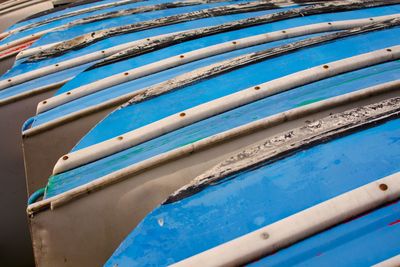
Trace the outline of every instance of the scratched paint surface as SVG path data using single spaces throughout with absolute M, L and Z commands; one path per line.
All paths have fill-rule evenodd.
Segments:
M 162 266 L 178 261 L 285 218 L 293 214 L 344 193 L 391 174 L 399 171 L 400 149 L 400 118 L 305 150 L 269 165 L 262 165 L 250 170 L 228 177 L 223 181 L 187 198 L 157 208 L 147 216 L 125 240 L 106 264 L 106 266 L 140 266 L 144 264 Z M 398 218 L 399 204 L 395 210 L 391 210 L 382 221 L 376 217 L 366 223 L 360 219 L 350 222 L 337 231 L 341 241 L 330 236 L 323 240 L 325 246 L 314 252 L 334 251 L 340 262 L 352 261 L 356 263 L 365 262 L 369 265 L 372 260 L 384 259 L 400 252 L 400 235 L 395 236 L 400 231 L 398 226 L 390 228 L 386 225 Z M 369 247 L 383 246 L 379 250 L 382 254 L 376 257 L 368 257 Z M 295 253 L 301 251 L 293 247 L 292 254 L 283 255 L 281 259 L 291 263 L 291 259 L 296 262 Z M 384 231 L 389 241 L 377 244 L 373 244 Z M 357 247 L 353 246 L 363 240 L 367 243 Z M 319 266 L 317 257 L 313 266 Z M 382 217 L 382 211 L 378 211 L 373 217 L 377 214 Z M 375 236 L 375 239 L 368 240 L 368 236 Z M 341 254 L 346 247 L 350 250 Z M 330 261 L 336 265 L 339 261 Z M 371 233 L 371 229 L 379 233 Z M 269 265 L 268 257 L 265 263 Z M 385 223 L 386 230 L 382 229 Z
M 400 62 L 397 61 L 389 63 L 383 64 L 343 75 L 310 85 L 305 86 L 256 102 L 247 108 L 238 112 L 246 112 L 252 121 L 273 114 L 338 95 L 365 88 L 367 84 L 371 86 L 398 79 L 400 78 L 399 70 L 400 68 Z M 124 109 L 115 111 L 105 118 L 95 127 L 74 147 L 73 151 L 75 151 L 100 142 L 123 134 L 135 128 L 138 122 L 137 119 L 146 120 L 154 119 L 156 108 L 158 106 L 151 106 L 144 104 L 146 108 L 145 116 L 140 116 L 139 110 L 143 111 L 144 107 L 137 110 L 133 108 L 129 111 Z M 233 110 L 232 113 L 228 112 L 227 114 L 237 114 Z M 231 127 L 237 126 L 235 122 Z M 213 122 L 218 123 L 214 119 Z M 270 108 L 266 109 L 267 105 Z M 252 108 L 252 111 L 247 110 Z
M 397 70 L 399 66 L 397 61 L 394 72 L 390 71 L 392 66 L 388 65 L 383 65 L 367 69 L 362 71 L 352 72 L 328 79 L 266 98 L 201 121 L 169 133 L 107 157 L 63 173 L 50 177 L 45 196 L 47 198 L 84 184 L 94 180 L 112 172 L 155 156 L 159 154 L 178 148 L 221 132 L 234 128 L 274 114 L 300 106 L 305 101 L 317 98 L 327 98 L 360 89 L 386 81 L 398 79 L 399 71 Z M 113 124 L 113 127 L 118 128 L 121 123 Z
M 311 36 L 306 36 L 302 37 L 294 38 L 251 47 L 230 52 L 200 60 L 153 74 L 148 76 L 102 90 L 97 93 L 92 94 L 67 103 L 40 114 L 36 115 L 32 127 L 36 126 L 79 110 L 86 107 L 95 105 L 122 95 L 169 79 L 196 69 L 229 59 L 241 55 L 266 49 L 304 39 Z M 143 66 L 138 63 L 138 67 Z M 140 62 L 140 57 L 139 55 L 138 62 Z M 164 51 L 160 51 L 159 55 Z M 179 53 L 175 53 L 175 55 L 179 55 Z M 147 54 L 144 55 L 147 59 Z
M 372 16 L 378 16 L 392 14 L 400 11 L 400 5 L 386 7 L 372 8 L 345 12 L 317 15 L 296 19 L 292 19 L 260 26 L 245 29 L 217 35 L 204 38 L 204 42 L 196 40 L 205 46 L 221 42 L 217 40 L 228 41 L 235 38 L 239 38 L 261 33 L 271 31 L 325 21 L 329 21 L 362 18 Z M 107 39 L 80 50 L 70 52 L 61 56 L 33 63 L 22 63 L 12 69 L 0 78 L 1 79 L 6 79 L 15 75 L 57 63 L 69 58 L 88 53 L 92 51 L 100 50 L 105 47 L 112 46 L 110 39 L 116 40 L 119 36 L 116 37 Z M 79 68 L 74 68 L 68 71 L 68 76 L 63 73 L 53 76 L 47 76 L 39 82 L 48 85 L 63 80 L 67 77 L 73 77 L 83 71 Z M 129 35 L 130 41 L 144 38 L 172 31 L 169 26 L 147 31 L 139 32 Z M 29 91 L 36 87 L 31 83 L 25 83 L 21 86 L 14 86 L 7 89 L 11 95 L 19 93 L 21 89 L 24 91 Z M 108 73 L 106 72 L 96 72 L 98 73 L 83 76 L 80 82 L 84 84 L 84 80 L 93 81 L 102 77 L 101 73 Z M 177 30 L 183 30 L 191 27 L 195 28 L 200 26 L 198 24 L 203 22 L 195 21 L 186 24 L 182 29 L 181 24 L 172 26 Z M 212 21 L 218 19 L 213 25 L 217 25 L 224 22 L 239 19 L 228 15 L 223 22 L 221 17 L 208 19 Z M 119 44 L 125 41 L 121 39 L 114 42 Z M 76 87 L 79 82 L 71 86 Z M 195 46 L 192 48 L 199 48 Z M 13 92 L 15 88 L 16 93 Z
M 392 8 L 385 7 L 352 11 L 348 12 L 318 15 L 300 18 L 291 19 L 280 22 L 271 23 L 234 31 L 214 35 L 186 42 L 140 56 L 102 67 L 98 69 L 84 72 L 80 74 L 73 80 L 61 88 L 56 94 L 60 94 L 68 91 L 80 86 L 129 69 L 160 60 L 164 59 L 171 56 L 188 52 L 192 50 L 198 49 L 223 42 L 232 41 L 237 39 L 280 30 L 300 26 L 328 21 L 355 19 L 371 16 L 378 16 L 396 13 L 400 11 L 400 5 Z
M 157 28 L 145 31 L 145 36 L 143 36 L 143 32 L 136 32 L 108 38 L 105 40 L 93 44 L 77 51 L 69 52 L 59 57 L 58 58 L 63 60 L 74 57 L 86 54 L 90 52 L 98 51 L 123 43 L 162 34 L 167 33 L 191 29 L 216 25 L 224 23 L 228 21 L 232 21 L 249 18 L 249 17 L 260 16 L 273 13 L 280 11 L 286 10 L 291 8 L 281 8 L 279 9 L 245 13 L 239 14 L 202 19 L 197 20 L 188 22 L 184 22 L 177 25 L 171 25 Z M 399 5 L 395 5 L 393 6 L 386 6 L 387 9 L 390 10 L 391 14 L 399 12 Z M 341 11 L 335 18 L 337 20 L 342 13 Z M 371 9 L 368 13 L 372 14 L 375 12 Z M 47 60 L 44 60 L 45 63 Z
M 266 10 L 268 11 L 263 11 L 243 13 L 225 16 L 214 17 L 185 22 L 162 27 L 159 27 L 143 31 L 135 32 L 128 34 L 120 35 L 109 38 L 103 40 L 77 50 L 73 50 L 59 56 L 46 59 L 35 62 L 31 62 L 21 63 L 9 71 L 17 72 L 29 70 L 53 64 L 56 62 L 60 62 L 88 54 L 94 52 L 103 50 L 117 45 L 153 36 L 170 33 L 197 28 L 221 24 L 225 22 L 233 21 L 256 16 L 269 14 L 277 11 L 275 10 Z M 146 17 L 153 11 L 148 13 L 145 13 Z M 200 5 L 195 7 L 201 9 Z
M 241 19 L 265 14 L 273 12 L 273 10 L 267 10 L 269 11 L 255 12 L 226 16 L 216 17 L 177 24 L 165 27 L 161 27 L 145 31 L 138 32 L 126 35 L 123 35 L 103 40 L 92 45 L 79 50 L 75 50 L 55 58 L 51 58 L 37 62 L 25 63 L 23 62 L 17 65 L 12 68 L 0 78 L 0 80 L 4 80 L 20 74 L 47 66 L 62 62 L 65 60 L 73 58 L 87 54 L 91 52 L 99 51 L 108 47 L 131 41 L 137 40 L 156 35 L 196 28 L 203 26 L 217 25 L 222 23 Z M 74 77 L 85 69 L 76 67 L 68 70 L 69 76 L 64 75 L 64 72 L 59 72 L 59 74 L 55 76 L 46 75 L 42 77 L 44 80 L 38 81 L 44 83 L 46 86 L 64 80 L 68 77 Z M 38 87 L 35 82 L 31 84 L 24 83 L 20 85 L 12 86 L 4 90 L 10 91 L 12 95 L 16 94 L 14 90 L 19 91 L 22 85 L 25 91 L 29 91 Z M 116 41 L 112 44 L 108 43 L 110 39 L 117 39 L 122 38 L 123 40 Z M 31 81 L 37 81 L 39 79 L 35 79 Z M 97 62 L 90 62 L 93 64 Z M 88 64 L 87 67 L 91 65 L 92 64 Z
M 127 108 L 134 111 L 135 115 L 130 114 L 126 124 L 119 121 L 115 124 L 122 125 L 126 130 L 134 129 L 180 111 L 246 88 L 258 84 L 318 65 L 397 44 L 400 40 L 396 38 L 400 33 L 400 28 L 396 28 L 333 41 L 314 47 L 307 48 L 291 53 L 254 64 L 199 82 L 176 91 Z M 125 83 L 117 85 L 57 107 L 34 117 L 33 127 L 82 109 L 133 91 L 156 84 L 192 70 L 243 54 L 261 50 L 290 42 L 290 39 L 231 52 L 197 61 L 163 71 Z M 101 131 L 110 132 L 113 127 L 108 130 L 106 126 Z M 226 81 L 236 81 L 227 85 Z M 336 51 L 331 53 L 325 53 L 325 51 Z M 301 37 L 292 41 L 305 38 Z M 149 114 L 144 116 L 141 114 Z
M 86 135 L 83 139 L 74 149 L 75 150 L 109 139 L 140 127 L 186 109 L 267 81 L 321 64 L 354 55 L 362 51 L 366 52 L 379 48 L 382 40 L 384 48 L 387 43 L 379 38 L 387 35 L 384 31 L 371 34 L 340 40 L 315 47 L 308 48 L 246 67 L 208 79 L 166 94 L 118 110 L 112 113 Z M 96 93 L 92 95 L 53 109 L 37 116 L 34 125 L 38 125 L 62 114 L 69 107 L 73 107 L 77 104 L 84 106 L 96 103 L 105 96 L 109 99 L 133 89 L 139 89 L 161 81 L 157 78 L 162 73 L 158 73 Z M 398 61 L 388 65 L 384 64 L 380 67 L 368 69 L 355 76 L 362 77 L 366 75 L 371 75 L 375 78 L 369 78 L 367 83 L 383 82 L 398 78 Z M 181 72 L 188 71 L 186 65 L 163 72 L 168 75 L 176 75 L 180 68 Z M 316 93 L 311 97 L 306 95 L 304 101 L 314 100 L 320 97 L 325 98 L 330 94 L 321 96 Z M 366 85 L 360 82 L 357 87 L 351 87 L 355 89 Z M 394 34 L 400 34 L 400 29 L 396 29 Z M 324 51 L 333 51 L 325 54 Z M 273 106 L 280 105 L 276 102 Z M 200 64 L 196 62 L 191 65 Z M 225 81 L 235 81 L 228 83 Z M 372 40 L 367 42 L 364 40 Z

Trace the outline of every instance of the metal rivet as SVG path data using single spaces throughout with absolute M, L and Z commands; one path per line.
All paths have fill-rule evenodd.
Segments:
M 267 233 L 262 233 L 261 236 L 263 239 L 268 239 L 269 238 L 269 234 Z
M 62 157 L 63 160 L 67 160 L 69 157 L 66 155 Z
M 238 43 L 235 41 L 233 41 L 232 44 L 236 45 Z
M 126 76 L 130 74 L 127 72 L 124 73 L 125 77 Z
M 323 67 L 324 69 L 328 69 L 330 67 L 328 65 L 324 65 Z
M 393 51 L 390 49 L 386 49 L 386 51 L 391 52 Z
M 42 104 L 46 104 L 47 102 L 48 101 L 43 101 Z
M 121 140 L 123 140 L 123 138 L 124 137 L 120 136 L 116 139 Z
M 380 190 L 385 191 L 389 188 L 388 187 L 386 184 L 380 184 L 379 186 Z
M 259 90 L 260 88 L 260 86 L 255 86 L 254 88 L 255 90 Z
M 184 58 L 184 55 L 180 55 L 180 58 Z
M 183 112 L 178 115 L 181 117 L 183 117 L 187 114 Z
M 71 95 L 71 92 L 68 92 L 65 94 L 70 95 Z

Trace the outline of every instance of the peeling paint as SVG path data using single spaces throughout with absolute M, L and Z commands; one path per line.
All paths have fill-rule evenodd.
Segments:
M 184 41 L 191 40 L 210 35 L 257 25 L 267 23 L 274 22 L 297 17 L 306 16 L 324 13 L 337 12 L 364 8 L 395 4 L 400 3 L 400 0 L 382 1 L 364 1 L 359 0 L 355 1 L 337 1 L 319 4 L 277 12 L 272 14 L 244 19 L 215 26 L 207 27 L 195 30 L 187 31 L 152 41 L 141 47 L 141 52 L 138 54 L 138 48 L 128 49 L 114 57 L 110 58 L 110 62 L 115 62 L 123 58 L 130 57 Z M 59 56 L 71 50 L 79 49 L 101 40 L 115 36 L 144 30 L 203 18 L 270 9 L 275 4 L 259 2 L 253 2 L 213 8 L 171 16 L 103 30 L 92 32 L 64 42 L 48 49 L 44 50 L 28 59 L 29 62 L 41 60 L 46 58 Z
M 303 48 L 342 38 L 373 31 L 399 26 L 400 24 L 400 17 L 383 22 L 355 28 L 339 32 L 310 38 L 296 42 L 252 53 L 247 54 L 227 60 L 189 72 L 143 90 L 134 97 L 128 102 L 122 106 L 122 108 L 172 91 L 182 87 L 229 71 L 264 60 L 268 58 L 274 57 Z
M 390 118 L 399 117 L 400 113 L 400 97 L 396 97 L 366 106 L 356 108 L 329 116 L 319 120 L 313 121 L 309 121 L 303 126 L 274 136 L 257 145 L 251 147 L 240 152 L 224 161 L 196 178 L 191 182 L 174 193 L 163 203 L 166 204 L 175 202 L 201 191 L 208 186 L 215 184 L 227 177 L 248 169 L 253 168 L 261 164 L 269 164 L 312 146 L 314 146 L 372 125 L 383 122 Z
M 28 59 L 28 61 L 36 61 L 41 59 L 59 55 L 71 50 L 76 50 L 107 38 L 119 35 L 131 33 L 174 24 L 201 19 L 213 17 L 265 10 L 278 7 L 274 4 L 268 3 L 261 1 L 256 2 L 242 3 L 224 6 L 205 9 L 191 12 L 164 17 L 122 26 L 91 32 L 61 43 L 41 52 L 34 56 Z

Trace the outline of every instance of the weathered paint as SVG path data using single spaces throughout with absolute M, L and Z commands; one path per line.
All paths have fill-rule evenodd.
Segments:
M 82 54 L 95 50 L 92 48 L 97 47 L 97 51 L 98 45 L 94 46 L 90 46 L 83 49 L 66 54 L 60 57 L 38 62 L 34 64 L 20 64 L 11 70 L 3 79 L 14 76 L 19 73 L 24 73 L 30 70 L 53 64 L 56 64 L 66 59 L 71 58 L 75 55 Z M 397 11 L 395 6 L 388 6 L 379 8 L 365 9 L 334 14 L 325 14 L 325 18 L 334 20 L 341 19 L 359 18 L 363 16 L 370 16 L 388 14 L 392 14 Z M 305 16 L 304 18 L 285 21 L 281 23 L 272 23 L 264 26 L 279 28 L 285 28 L 285 25 L 302 25 L 310 22 Z M 124 35 L 119 37 L 124 39 L 128 38 L 132 40 L 132 38 L 140 39 L 147 36 L 157 35 L 161 31 L 153 29 L 141 33 L 140 31 L 133 35 Z M 65 76 L 59 72 L 59 75 L 45 78 L 47 83 L 54 83 L 61 79 L 65 80 Z M 17 85 L 9 88 L 10 91 L 17 90 L 21 90 L 18 88 L 24 88 L 25 91 L 34 89 L 26 84 Z M 115 38 L 110 38 L 99 43 L 105 44 L 104 49 L 111 45 L 114 41 Z M 318 20 L 320 17 L 322 19 L 322 15 L 312 16 L 312 21 Z M 70 73 L 74 76 L 79 72 L 77 67 L 75 70 L 71 70 Z M 191 22 L 183 24 L 193 24 L 193 27 L 199 23 Z M 168 32 L 170 27 L 163 27 L 164 31 Z M 245 30 L 239 31 L 242 35 Z M 122 39 L 116 43 L 124 42 Z M 221 18 L 217 21 L 221 22 Z M 204 20 L 202 20 L 204 26 Z M 212 41 L 212 38 L 208 39 Z
M 57 20 L 22 31 L 16 32 L 4 40 L 0 42 L 0 50 L 4 49 L 10 46 L 15 46 L 21 43 L 34 38 L 38 39 L 44 36 L 39 43 L 43 46 L 43 43 L 50 44 L 45 42 L 55 36 L 58 42 L 64 41 L 83 34 L 100 28 L 105 29 L 119 25 L 123 25 L 135 22 L 139 22 L 141 17 L 147 17 L 143 14 L 148 12 L 147 21 L 153 17 L 157 18 L 157 16 L 152 16 L 151 13 L 155 15 L 161 12 L 154 12 L 156 11 L 174 9 L 180 10 L 183 12 L 194 11 L 189 7 L 197 5 L 201 5 L 205 8 L 223 4 L 218 4 L 219 0 L 206 2 L 168 2 L 172 0 L 162 0 L 149 2 L 134 1 L 128 5 L 120 6 L 111 6 L 110 8 L 95 12 L 84 13 L 60 20 Z M 69 35 L 63 34 L 60 31 L 69 32 Z M 148 5 L 150 4 L 157 4 L 155 5 Z M 170 12 L 164 12 L 167 14 Z
M 400 121 L 396 119 L 377 126 L 360 131 L 299 152 L 293 155 L 269 164 L 258 165 L 249 170 L 229 175 L 219 182 L 214 183 L 199 193 L 170 204 L 163 205 L 150 213 L 134 231 L 126 239 L 105 266 L 138 266 L 145 264 L 165 265 L 173 263 L 265 226 L 338 195 L 378 179 L 399 171 L 398 161 L 400 157 L 399 150 L 395 148 L 400 145 L 398 138 Z M 341 261 L 367 262 L 367 264 L 376 263 L 371 261 L 393 255 L 400 247 L 391 245 L 399 242 L 399 235 L 393 233 L 386 244 L 381 244 L 380 256 L 366 257 L 371 252 L 364 248 L 377 243 L 371 240 L 362 247 L 359 254 L 348 253 L 346 257 L 341 256 Z M 356 236 L 350 235 L 344 240 L 329 243 L 329 238 L 324 238 L 325 246 L 314 252 L 325 252 L 336 247 L 338 243 L 346 243 L 369 234 L 371 229 L 359 228 Z M 362 218 L 344 224 L 344 227 L 351 227 Z M 284 260 L 296 260 L 296 258 L 285 257 Z M 389 237 L 391 233 L 386 233 L 385 238 Z M 178 244 L 172 240 L 179 240 Z
M 171 150 L 204 138 L 273 114 L 295 107 L 305 99 L 317 96 L 326 98 L 362 88 L 367 84 L 372 85 L 398 78 L 396 67 L 390 63 L 342 75 L 276 95 L 210 118 L 193 124 L 136 146 L 108 157 L 50 178 L 45 197 L 50 197 L 103 176 L 114 171 Z M 91 135 L 92 142 L 97 143 L 111 135 L 116 136 L 125 133 L 127 127 L 132 127 L 132 123 L 139 123 L 138 119 L 147 119 L 142 116 L 135 116 L 128 110 L 123 109 L 116 112 L 104 125 L 111 123 L 112 127 L 102 127 L 103 123 L 99 124 Z M 147 110 L 146 114 L 151 115 L 156 114 Z M 120 123 L 125 116 L 127 122 Z M 141 110 L 138 114 L 144 114 Z M 100 129 L 109 129 L 104 131 Z
M 175 23 L 214 16 L 219 16 L 227 14 L 233 14 L 241 12 L 248 12 L 267 9 L 272 7 L 269 3 L 249 4 L 245 4 L 229 7 L 227 6 L 219 8 L 204 10 L 201 12 L 183 14 L 154 20 L 150 21 L 113 28 L 102 31 L 90 33 L 75 40 L 71 40 L 55 46 L 47 51 L 42 51 L 36 56 L 31 57 L 30 60 L 38 60 L 49 57 L 58 55 L 64 53 L 69 50 L 78 49 L 93 43 L 113 36 L 135 32 L 140 30 L 169 25 Z M 356 9 L 374 7 L 391 4 L 398 4 L 400 1 L 393 0 L 391 1 L 349 1 L 317 4 L 299 8 L 290 9 L 273 14 L 235 22 L 231 25 L 224 25 L 219 27 L 220 29 L 210 29 L 213 31 L 223 31 L 227 28 L 247 27 L 267 23 L 274 22 L 290 18 L 299 17 L 332 12 L 338 12 Z M 206 35 L 206 30 L 201 34 Z
M 363 107 L 359 107 L 350 111 L 332 115 L 329 117 L 316 121 L 310 122 L 302 127 L 298 128 L 282 133 L 267 140 L 261 144 L 248 148 L 233 156 L 201 175 L 188 184 L 171 195 L 165 202 L 167 204 L 182 200 L 201 191 L 205 188 L 219 183 L 225 179 L 234 176 L 240 172 L 254 168 L 262 164 L 269 164 L 280 160 L 305 149 L 328 141 L 344 135 L 349 132 L 357 131 L 357 129 L 364 128 L 369 124 L 376 124 L 377 117 L 394 116 L 400 115 L 400 98 L 396 98 Z
M 341 58 L 351 51 L 346 48 L 353 40 L 344 41 L 343 46 L 337 39 L 338 43 L 324 44 L 320 47 L 312 48 L 291 54 L 286 54 L 290 50 L 309 45 L 309 38 L 303 41 L 302 37 L 298 43 L 290 43 L 297 40 L 285 40 L 235 51 L 193 62 L 151 75 L 113 86 L 87 96 L 69 102 L 37 115 L 32 127 L 34 127 L 67 115 L 82 109 L 140 89 L 148 87 L 149 88 L 130 102 L 135 105 L 129 109 L 141 108 L 136 103 L 146 100 L 159 102 L 156 106 L 170 105 L 169 107 L 140 119 L 148 120 L 135 126 L 137 127 L 144 125 L 183 109 L 197 105 L 256 84 L 277 78 L 289 73 L 315 66 L 319 62 L 324 63 L 324 59 L 328 60 Z M 202 94 L 195 99 L 189 100 L 195 91 L 185 93 L 190 88 L 201 88 L 201 85 L 191 83 L 198 82 L 212 84 L 209 80 L 218 81 L 222 87 L 224 77 L 235 77 L 228 71 L 235 72 L 235 76 L 250 77 L 244 81 L 220 90 L 226 90 L 226 93 L 219 94 L 217 89 L 209 92 L 210 96 Z M 288 60 L 300 61 L 297 56 L 301 58 L 317 53 L 323 53 L 323 49 L 328 49 L 336 45 L 344 48 L 336 54 L 318 56 L 316 62 L 300 62 L 294 66 L 288 66 L 290 70 L 286 68 L 277 69 L 277 72 L 267 72 L 263 74 L 259 71 L 253 75 L 246 69 L 258 70 L 267 68 L 269 62 L 279 62 L 278 64 L 291 65 L 283 61 Z M 365 42 L 361 41 L 373 38 L 374 34 L 357 37 L 356 42 L 364 46 Z M 377 33 L 376 41 L 383 44 L 387 44 L 380 36 L 388 35 L 390 31 Z M 170 98 L 168 93 L 179 94 L 175 90 L 183 91 L 179 96 Z M 311 39 L 313 41 L 323 40 L 327 37 L 322 36 Z M 73 81 L 61 89 L 64 93 L 65 88 L 71 88 L 71 83 L 77 84 Z M 159 101 L 151 98 L 168 94 Z M 137 68 L 141 65 L 139 56 L 136 60 Z M 129 120 L 131 122 L 123 123 L 126 127 L 136 122 Z M 143 59 L 148 60 L 151 55 L 144 55 Z M 328 39 L 337 36 L 337 34 L 328 35 Z M 102 131 L 110 132 L 104 127 Z M 187 101 L 179 101 L 179 99 L 187 99 Z M 281 47 L 273 48 L 282 43 Z M 393 37 L 398 33 L 393 32 Z M 282 59 L 274 57 L 282 56 Z M 342 51 L 349 50 L 343 54 Z M 130 130 L 135 129 L 131 126 Z M 149 120 L 152 116 L 154 119 Z M 163 50 L 159 52 L 167 52 Z M 168 99 L 163 103 L 164 99 Z
M 63 59 L 65 55 L 70 58 L 75 58 L 76 56 L 85 54 L 90 51 L 87 49 L 92 49 L 97 50 L 94 46 L 90 46 L 83 49 L 66 54 L 63 56 L 35 63 L 22 63 L 17 65 L 4 75 L 2 77 L 3 86 L 6 86 L 6 90 L 12 91 L 17 89 L 17 92 L 21 86 L 24 91 L 34 90 L 36 86 L 30 87 L 26 85 L 32 81 L 36 81 L 45 78 L 45 83 L 50 84 L 55 83 L 61 80 L 65 80 L 68 76 L 62 74 L 66 72 L 73 73 L 73 77 L 81 71 L 78 71 L 83 64 L 92 64 L 96 63 L 96 60 L 89 60 L 89 62 L 81 61 L 77 64 L 70 65 L 68 62 L 68 68 L 64 67 L 66 61 Z M 138 32 L 132 36 L 124 35 L 120 37 L 126 37 L 136 39 L 140 39 L 153 34 L 150 32 L 156 32 L 160 34 L 177 31 L 177 30 L 188 29 L 199 26 L 199 24 L 217 24 L 225 21 L 229 21 L 244 17 L 250 17 L 258 14 L 250 13 L 246 13 L 244 14 L 239 14 L 227 16 L 209 18 L 201 21 L 194 21 L 183 23 L 185 25 L 177 24 L 166 27 L 156 28 L 148 31 Z M 18 75 L 24 75 L 28 74 L 34 70 L 39 70 L 44 68 L 48 66 L 51 70 L 48 75 L 41 74 L 40 77 L 29 77 L 24 83 L 14 84 L 14 81 L 7 82 L 9 78 L 14 78 Z M 103 41 L 96 44 L 106 45 L 104 46 L 110 45 L 109 39 Z M 264 11 L 260 13 L 269 13 L 273 11 Z M 58 75 L 48 76 L 58 72 Z M 195 7 L 200 8 L 200 5 Z M 58 66 L 54 68 L 55 64 Z M 51 62 L 55 60 L 55 63 Z
M 190 68 L 186 70 L 187 72 L 163 83 L 158 83 L 157 86 L 149 88 L 143 92 L 138 93 L 132 103 L 143 101 L 151 97 L 166 93 L 180 87 L 220 74 L 257 62 L 289 53 L 304 48 L 355 35 L 400 26 L 400 15 L 399 17 L 374 24 L 351 28 L 347 30 L 319 36 L 313 37 L 264 50 L 261 50 L 260 44 L 269 42 L 268 41 L 260 42 L 256 48 L 258 50 L 254 52 L 217 63 L 204 68 L 197 69 L 189 72 Z M 178 55 L 149 64 L 145 65 L 140 68 L 136 67 L 95 82 L 89 85 L 83 86 L 70 91 L 66 94 L 56 96 L 46 100 L 38 104 L 37 113 L 42 113 L 61 105 L 79 98 L 92 94 L 110 87 L 127 82 L 184 64 L 195 61 L 236 50 L 246 48 L 246 40 L 241 39 L 233 42 L 224 43 L 225 46 L 215 46 L 193 51 L 189 53 Z M 287 30 L 283 32 L 276 40 L 285 39 Z M 247 47 L 257 45 L 249 41 Z M 207 60 L 209 65 L 211 61 Z
M 31 56 L 27 61 L 35 61 L 57 56 L 65 53 L 71 50 L 77 50 L 99 41 L 115 36 L 141 31 L 159 27 L 162 27 L 179 23 L 202 19 L 213 17 L 225 16 L 234 14 L 250 12 L 254 12 L 279 8 L 280 7 L 265 2 L 259 1 L 257 2 L 251 2 L 228 5 L 211 8 L 205 8 L 186 13 L 182 12 L 178 14 L 152 19 L 141 21 L 135 23 L 107 29 L 95 31 L 88 33 L 56 45 L 40 52 L 36 55 Z M 206 7 L 208 5 L 202 5 L 202 7 Z
M 78 75 L 75 79 L 59 90 L 58 94 L 62 94 L 72 90 L 77 87 L 93 82 L 114 74 L 125 71 L 133 67 L 139 67 L 171 56 L 183 54 L 196 49 L 212 45 L 226 41 L 234 41 L 238 39 L 255 35 L 282 30 L 299 26 L 305 26 L 320 22 L 330 22 L 343 19 L 344 20 L 364 18 L 368 18 L 371 16 L 378 16 L 391 14 L 398 10 L 392 6 L 370 9 L 364 9 L 340 13 L 330 13 L 308 17 L 296 18 L 274 23 L 269 23 L 244 29 L 231 31 L 210 36 L 206 36 L 199 39 L 184 42 L 173 45 L 169 41 L 165 43 L 166 47 L 163 46 L 159 47 L 154 45 L 165 39 L 157 38 L 142 45 L 138 45 L 133 48 L 130 55 L 135 57 L 121 61 L 116 62 L 108 66 L 104 66 L 97 71 L 89 69 Z M 174 34 L 172 39 L 178 38 L 179 43 L 183 40 Z M 119 59 L 118 55 L 115 57 L 111 55 L 110 60 Z M 144 50 L 147 55 L 142 55 Z M 105 63 L 110 62 L 106 59 Z M 185 33 L 185 37 L 188 33 L 188 32 Z

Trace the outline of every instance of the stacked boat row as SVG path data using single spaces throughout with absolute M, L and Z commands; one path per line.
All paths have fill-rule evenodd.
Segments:
M 3 126 L 0 155 L 2 201 L 9 204 L 4 212 L 10 215 L 8 228 L 19 219 L 19 231 L 23 230 L 25 211 L 28 215 L 36 266 L 206 266 L 257 265 L 356 266 L 373 265 L 394 266 L 400 262 L 400 165 L 400 1 L 350 0 L 335 1 L 161 0 L 105 0 L 72 6 L 17 23 L 1 35 L 0 56 L 17 56 L 13 67 L 0 78 L 0 119 Z M 14 235 L 10 229 L 5 234 Z

